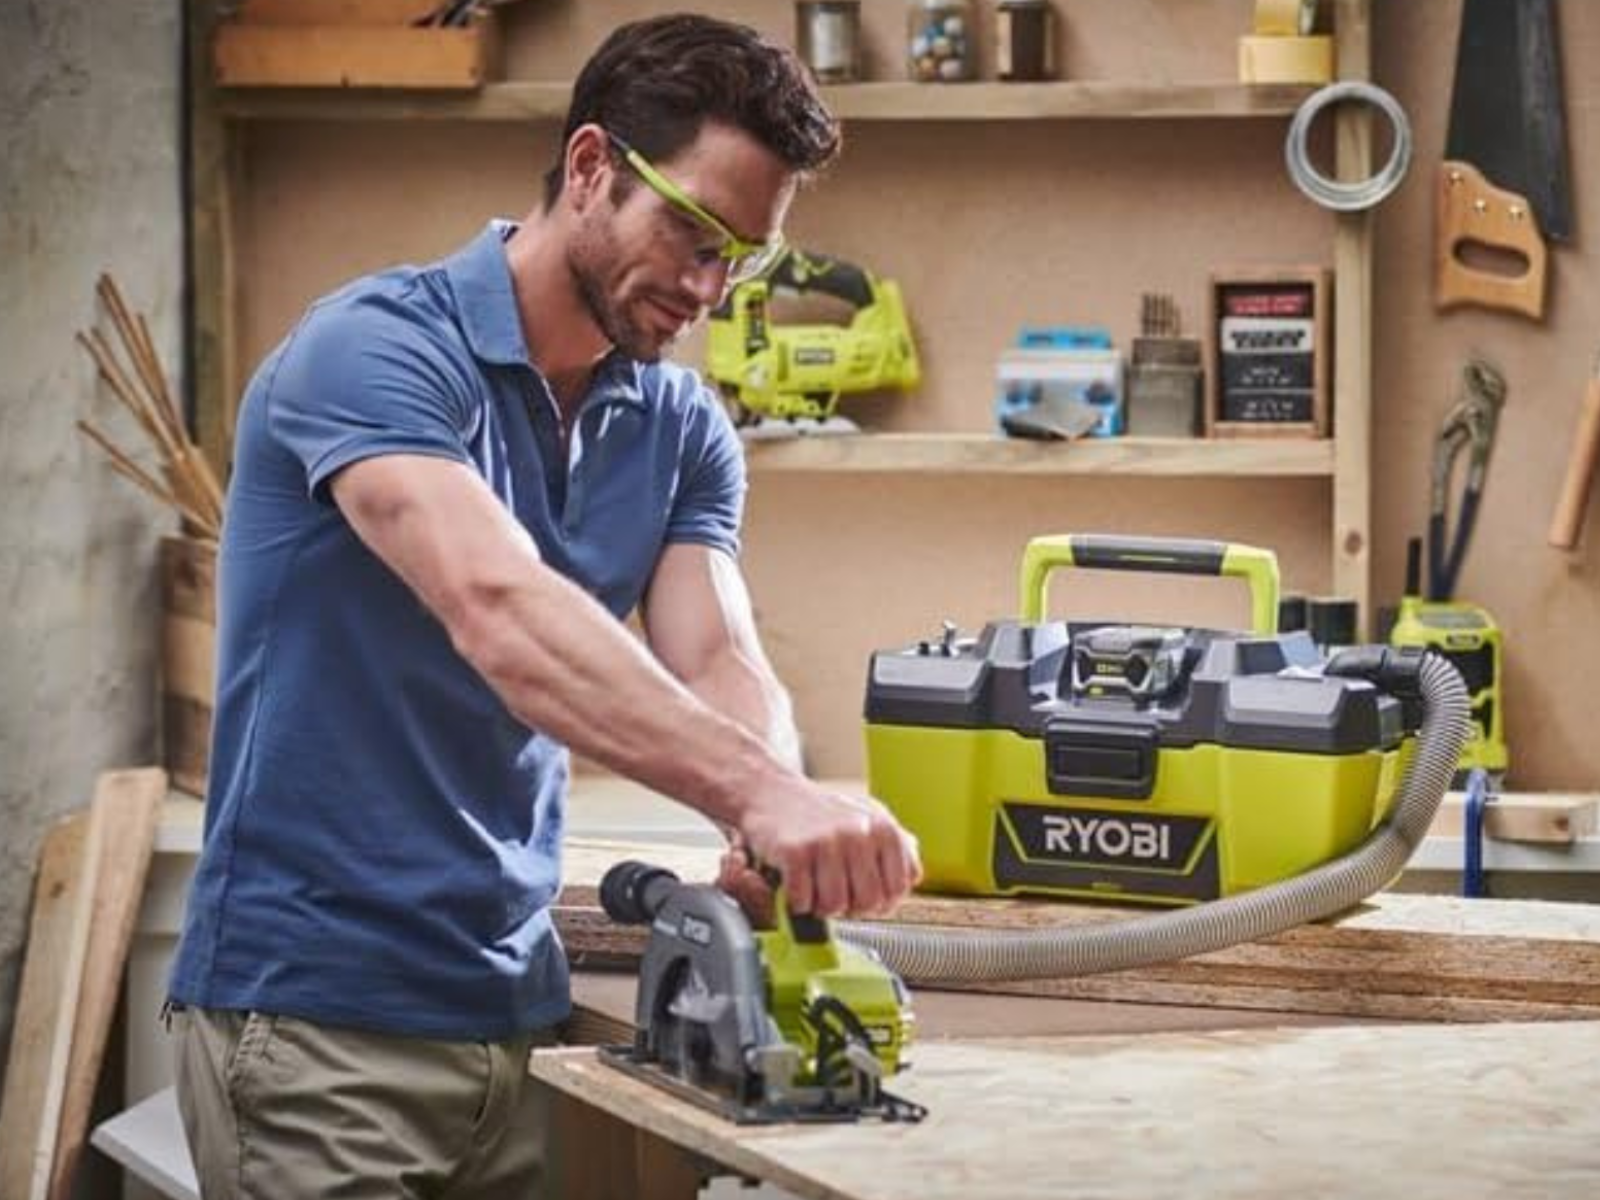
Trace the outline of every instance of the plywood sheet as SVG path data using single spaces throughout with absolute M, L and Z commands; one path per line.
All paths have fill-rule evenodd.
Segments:
M 923 1046 L 894 1087 L 931 1110 L 922 1125 L 739 1128 L 602 1065 L 586 1050 L 537 1052 L 530 1069 L 544 1083 L 749 1177 L 769 1181 L 810 1200 L 1056 1200 L 1067 1195 L 1113 1200 L 1184 1196 L 1185 1200 L 1279 1200 L 1286 1196 L 1359 1196 L 1367 1200 L 1467 1200 L 1484 1197 L 1590 1200 L 1600 1177 L 1600 1119 L 1592 1100 L 1600 1082 L 1600 1022 L 1566 1025 L 1454 1027 L 1363 1027 L 1067 1039 L 1017 1044 L 949 1043 Z

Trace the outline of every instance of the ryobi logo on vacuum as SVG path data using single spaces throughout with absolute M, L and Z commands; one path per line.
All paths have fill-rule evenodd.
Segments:
M 1172 870 L 1184 870 L 1211 824 L 1206 818 L 1131 814 L 1127 812 L 1060 808 L 1020 803 L 1002 804 L 1007 823 L 1015 835 L 1024 858 L 1030 861 Z

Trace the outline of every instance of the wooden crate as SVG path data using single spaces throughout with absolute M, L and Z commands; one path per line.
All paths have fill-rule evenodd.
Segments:
M 247 6 L 236 19 L 218 25 L 212 50 L 216 84 L 226 87 L 266 87 L 473 90 L 499 73 L 499 39 L 492 13 L 478 13 L 467 25 L 447 27 L 416 26 L 416 0 L 354 3 L 344 0 L 319 13 L 314 6 L 277 3 Z
M 183 537 L 167 537 L 161 542 L 162 646 L 162 700 L 164 761 L 176 787 L 200 797 L 205 795 L 215 688 L 215 602 L 216 544 Z
M 1311 265 L 1267 268 L 1251 267 L 1213 272 L 1207 291 L 1207 311 L 1203 348 L 1205 358 L 1206 398 L 1204 409 L 1204 432 L 1207 437 L 1275 437 L 1326 438 L 1331 432 L 1330 378 L 1333 349 L 1331 342 L 1332 320 L 1331 273 L 1325 268 Z M 1222 327 L 1230 296 L 1240 293 L 1302 295 L 1308 300 L 1312 359 L 1308 413 L 1300 420 L 1233 419 L 1226 410 Z

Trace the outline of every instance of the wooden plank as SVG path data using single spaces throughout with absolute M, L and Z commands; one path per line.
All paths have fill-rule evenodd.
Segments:
M 1076 81 L 1037 83 L 970 83 L 951 88 L 901 82 L 862 83 L 823 88 L 824 95 L 835 114 L 846 121 L 977 121 L 996 120 L 1284 118 L 1291 114 L 1313 89 L 1298 85 L 1245 85 L 1236 83 L 1138 84 Z M 267 91 L 226 96 L 222 102 L 225 115 L 240 120 L 272 119 L 521 121 L 564 117 L 570 99 L 570 82 L 509 81 L 489 84 L 472 97 L 348 96 L 336 92 L 309 96 Z
M 558 1093 L 551 1112 L 553 1194 L 572 1200 L 589 1197 L 622 1200 L 696 1200 L 705 1178 L 690 1158 L 659 1139 L 636 1128 L 616 1116 Z
M 1591 906 L 1384 893 L 1331 921 L 1302 926 L 1267 939 L 1172 963 L 1096 976 L 1005 984 L 967 985 L 944 979 L 912 980 L 914 986 L 1016 994 L 1434 1021 L 1501 1021 L 1600 1018 L 1600 909 Z M 716 849 L 574 840 L 567 848 L 565 889 L 554 914 L 569 954 L 578 965 L 607 966 L 636 963 L 646 931 L 613 924 L 598 907 L 597 883 L 609 865 L 630 857 L 655 862 L 692 881 L 714 878 L 718 856 Z M 897 924 L 1005 930 L 1062 928 L 1147 914 L 1142 910 L 1027 900 L 987 899 L 914 895 L 904 902 L 893 920 Z
M 916 1042 L 958 1040 L 1193 1031 L 1349 1023 L 1349 1017 L 1162 1003 L 1146 1004 L 1098 1001 L 1084 999 L 918 989 L 913 998 Z M 576 971 L 572 980 L 574 1016 L 562 1029 L 562 1042 L 569 1045 L 619 1044 L 633 1040 L 638 975 L 631 972 Z
M 239 139 L 227 136 L 217 102 L 218 94 L 210 64 L 210 52 L 220 0 L 191 0 L 185 6 L 188 36 L 189 183 L 191 192 L 188 265 L 192 315 L 192 347 L 188 373 L 193 391 L 193 423 L 196 437 L 220 479 L 226 479 L 231 462 L 234 418 L 239 398 L 234 285 L 234 199 L 241 171 Z
M 1204 477 L 1327 477 L 1333 472 L 1335 450 L 1329 440 L 1261 440 L 1121 437 L 1056 443 L 978 434 L 876 433 L 865 435 L 752 442 L 745 451 L 752 471 L 886 473 Z
M 422 19 L 441 7 L 441 0 L 242 0 L 237 17 L 239 21 L 257 24 L 293 25 L 321 24 L 332 25 L 407 25 Z
M 31 920 L 0 1111 L 0 1196 L 7 1200 L 43 1200 L 47 1194 L 65 1092 L 80 989 L 89 942 L 93 911 L 95 866 L 101 854 L 104 824 L 89 812 L 79 812 L 56 824 L 46 835 L 40 854 Z
M 1496 797 L 1485 809 L 1484 832 L 1490 838 L 1507 841 L 1567 844 L 1596 833 L 1600 826 L 1600 795 L 1593 793 L 1571 794 L 1541 793 L 1508 793 Z M 1465 835 L 1465 796 L 1461 793 L 1449 793 L 1429 829 L 1429 836 L 1460 838 Z
M 935 87 L 909 82 L 862 83 L 822 89 L 831 108 L 844 120 L 940 121 L 945 120 L 1023 120 L 1083 118 L 1148 119 L 1243 117 L 1277 118 L 1289 115 L 1313 89 L 1298 85 L 1251 85 L 1227 82 L 1151 84 L 1110 81 L 1071 81 L 1034 83 L 974 82 L 955 87 Z
M 491 22 L 481 17 L 466 27 L 393 28 L 368 25 L 329 25 L 299 26 L 226 23 L 217 29 L 212 56 L 218 86 L 367 87 L 452 90 L 480 88 L 490 73 Z
M 1336 214 L 1333 246 L 1335 327 L 1334 338 L 1334 435 L 1337 443 L 1333 502 L 1332 575 L 1334 594 L 1357 601 L 1357 639 L 1368 637 L 1372 626 L 1371 544 L 1372 532 L 1372 288 L 1373 220 L 1371 211 Z M 1335 0 L 1336 59 L 1341 79 L 1368 79 L 1371 71 L 1370 0 Z M 1372 112 L 1367 106 L 1344 105 L 1335 114 L 1337 168 L 1341 179 L 1364 179 L 1372 174 L 1373 151 Z
M 919 1125 L 739 1127 L 599 1063 L 589 1050 L 539 1051 L 529 1069 L 545 1084 L 749 1178 L 770 1182 L 808 1200 L 1035 1200 L 1071 1195 L 1120 1200 L 1182 1195 L 1187 1200 L 1278 1200 L 1285 1196 L 1360 1196 L 1367 1200 L 1454 1200 L 1517 1196 L 1554 1200 L 1590 1200 L 1600 1173 L 1600 1116 L 1592 1101 L 1600 1082 L 1600 1024 L 1356 1027 L 924 1045 L 893 1088 L 930 1109 Z
M 101 853 L 92 883 L 92 917 L 54 1154 L 54 1167 L 48 1194 L 51 1200 L 68 1200 L 88 1131 L 91 1107 L 122 986 L 123 973 L 150 865 L 159 812 L 169 790 L 166 772 L 156 767 L 102 773 L 97 784 L 92 817 L 103 829 Z

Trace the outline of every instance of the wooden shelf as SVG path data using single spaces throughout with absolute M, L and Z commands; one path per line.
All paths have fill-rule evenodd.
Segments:
M 844 120 L 941 121 L 1043 119 L 1138 119 L 1288 117 L 1314 89 L 1296 85 L 1248 85 L 1233 83 L 1138 84 L 1101 82 L 921 84 L 893 82 L 833 86 L 822 90 L 834 112 Z M 400 120 L 518 121 L 563 118 L 570 98 L 569 81 L 492 83 L 469 95 L 362 89 L 217 89 L 220 114 L 234 120 Z
M 809 437 L 747 444 L 747 460 L 752 472 L 919 473 L 935 474 L 1106 475 L 1188 477 L 1333 477 L 1336 442 L 1329 440 L 1266 438 L 1259 439 L 1119 438 L 1081 440 L 1069 443 L 1022 440 L 982 434 L 884 434 Z

